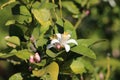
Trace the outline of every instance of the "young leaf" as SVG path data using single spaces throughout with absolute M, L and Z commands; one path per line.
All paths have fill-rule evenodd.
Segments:
M 86 56 L 93 59 L 96 59 L 96 56 L 94 52 L 89 48 L 85 46 L 79 44 L 78 46 L 71 48 L 71 51 L 75 52 L 84 56 Z

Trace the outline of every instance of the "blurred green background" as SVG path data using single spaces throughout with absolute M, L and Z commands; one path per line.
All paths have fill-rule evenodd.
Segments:
M 88 39 L 86 38 L 99 39 L 106 39 L 106 41 L 100 42 L 92 46 L 92 48 L 96 54 L 97 55 L 97 59 L 94 61 L 95 71 L 92 75 L 94 76 L 92 77 L 96 77 L 96 80 L 104 80 L 103 78 L 106 76 L 108 68 L 107 66 L 110 65 L 110 80 L 119 80 L 120 72 L 120 0 L 89 0 L 90 5 L 84 5 L 84 2 L 88 0 L 80 0 L 81 1 L 83 5 L 78 4 L 77 1 L 79 0 L 71 0 L 70 1 L 74 2 L 77 7 L 80 11 L 85 10 L 89 10 L 90 14 L 89 14 L 85 17 L 84 17 L 79 25 L 76 30 L 78 38 L 80 39 L 83 38 Z M 8 48 L 4 39 L 5 36 L 9 35 L 9 27 L 7 26 L 5 26 L 5 24 L 9 19 L 13 19 L 14 18 L 12 14 L 11 9 L 14 5 L 13 3 L 12 5 L 8 6 L 1 10 L 0 11 L 0 52 L 3 52 L 4 49 Z M 5 77 L 8 77 L 13 71 L 11 66 L 12 65 L 6 62 L 7 61 L 0 60 L 0 80 L 5 79 Z M 69 12 L 68 13 L 64 7 L 63 8 L 63 16 L 68 19 L 74 24 L 76 23 L 77 19 L 72 16 L 71 15 Z M 0 0 L 0 6 L 7 1 L 8 0 Z M 88 79 L 87 79 L 87 75 L 85 80 L 90 80 Z M 65 1 L 69 1 L 69 0 L 65 0 Z M 108 61 L 110 62 L 108 65 Z M 91 80 L 95 80 L 94 78 Z

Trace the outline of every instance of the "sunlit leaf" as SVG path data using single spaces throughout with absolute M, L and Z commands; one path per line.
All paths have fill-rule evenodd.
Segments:
M 44 68 L 40 70 L 34 70 L 33 73 L 34 76 L 40 77 L 46 74 L 47 73 L 51 74 L 50 75 L 50 78 L 53 80 L 58 80 L 59 67 L 57 63 L 55 62 L 53 62 Z
M 15 20 L 8 20 L 5 25 L 8 26 L 14 24 L 15 24 Z
M 30 17 L 31 15 L 27 8 L 24 6 L 20 6 L 20 14 L 23 15 Z
M 43 4 L 41 8 L 52 9 L 57 7 L 57 5 L 52 3 L 47 3 L 47 1 L 44 5 Z
M 73 61 L 70 66 L 70 67 L 75 74 L 82 74 L 86 72 L 85 67 L 85 66 L 79 59 L 78 57 L 77 59 L 73 60 Z
M 25 60 L 29 59 L 30 55 L 32 55 L 32 53 L 27 50 L 22 50 L 20 51 L 19 51 L 15 53 L 14 54 L 19 58 Z
M 45 69 L 42 69 L 38 70 L 33 70 L 32 72 L 34 76 L 39 77 L 43 76 L 45 73 Z
M 50 17 L 50 11 L 47 9 L 32 9 L 32 13 L 33 13 L 35 17 L 41 25 L 45 25 L 47 23 L 48 24 Z
M 8 79 L 11 80 L 17 80 L 15 79 L 19 80 L 23 80 L 23 78 L 21 74 L 22 73 L 17 73 L 13 75 Z

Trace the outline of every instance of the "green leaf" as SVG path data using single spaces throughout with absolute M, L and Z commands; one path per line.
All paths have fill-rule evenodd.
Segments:
M 87 4 L 88 0 L 74 0 L 83 7 Z
M 50 16 L 50 11 L 47 9 L 32 9 L 32 12 L 35 17 L 41 25 L 47 25 L 45 24 L 49 25 L 48 24 L 50 25 L 50 20 L 49 22 Z
M 42 46 L 46 44 L 47 43 L 47 39 L 43 38 L 46 37 L 42 34 L 43 35 L 40 35 L 39 39 L 37 41 L 37 46 Z
M 6 4 L 6 8 L 4 5 L 4 7 L 1 11 L 0 9 L 0 50 L 4 50 L 4 49 L 8 48 L 8 47 L 4 38 L 5 36 L 9 35 L 9 27 L 6 27 L 5 25 L 6 21 L 10 20 L 14 20 L 10 18 L 14 18 L 13 17 L 11 9 L 13 7 L 18 3 L 16 2 L 15 2 L 7 6 Z M 0 4 L 2 4 L 2 2 L 5 2 L 3 3 L 8 2 L 8 0 L 4 0 L 4 1 L 0 1 Z
M 9 0 L 9 1 L 5 3 L 1 6 L 0 5 L 0 9 L 2 9 L 6 6 L 12 3 L 16 2 L 16 0 Z
M 46 50 L 46 54 L 51 57 L 53 58 L 57 56 L 57 54 L 56 54 L 50 50 Z
M 50 78 L 53 80 L 58 80 L 59 67 L 57 63 L 55 62 L 53 62 L 44 68 L 40 70 L 34 70 L 32 71 L 34 76 L 40 77 L 48 73 L 50 74 Z
M 46 3 L 42 5 L 43 6 L 39 8 L 41 8 L 52 9 L 57 7 L 57 5 L 52 3 L 47 3 L 46 1 Z
M 96 56 L 94 52 L 89 48 L 85 46 L 79 44 L 79 45 L 72 48 L 71 47 L 71 51 L 75 52 L 84 56 L 86 56 L 93 59 L 96 59 Z
M 68 9 L 68 11 L 69 11 L 74 14 L 79 14 L 79 10 L 76 6 L 72 1 L 62 1 L 63 8 L 64 7 Z
M 17 73 L 13 75 L 8 79 L 11 80 L 17 80 L 15 79 L 19 80 L 23 80 L 23 76 L 22 78 L 21 73 Z
M 32 8 L 37 9 L 40 7 L 41 3 L 37 1 L 36 1 L 32 4 Z
M 63 26 L 63 20 L 59 17 L 58 16 L 56 23 L 61 26 Z
M 32 63 L 40 67 L 41 66 L 45 66 L 46 64 L 46 59 L 43 59 L 39 62 L 41 63 Z
M 20 14 L 23 15 L 31 17 L 31 15 L 27 8 L 24 6 L 20 6 Z
M 78 59 L 73 60 L 73 61 L 70 66 L 71 70 L 76 74 L 84 74 L 82 73 L 86 72 L 84 64 L 77 58 Z
M 13 54 L 15 53 L 4 54 L 6 53 L 2 54 L 4 53 L 0 53 L 0 58 L 7 58 L 15 55 Z
M 40 34 L 40 27 L 38 26 L 36 26 L 33 31 L 32 34 L 35 38 L 37 40 L 39 38 Z
M 20 39 L 16 36 L 12 36 L 10 37 L 5 38 L 6 42 L 7 41 L 8 46 L 10 46 L 14 48 L 17 46 L 20 46 Z
M 94 66 L 93 68 L 92 63 L 90 63 L 90 61 L 85 57 L 78 57 L 77 59 L 84 64 L 86 70 L 90 72 L 91 74 L 94 70 Z
M 18 23 L 23 24 L 26 22 L 29 23 L 33 20 L 32 19 L 30 16 L 24 15 L 15 15 L 14 18 Z
M 7 58 L 15 55 L 13 54 L 18 51 L 15 49 L 11 49 L 13 50 L 9 53 L 5 52 L 7 53 L 0 53 L 0 58 Z M 4 50 L 7 51 L 7 50 L 8 49 Z
M 76 32 L 75 28 L 74 27 L 71 22 L 67 21 L 69 20 L 63 20 L 65 21 L 64 24 L 64 30 L 65 32 L 69 32 L 70 33 L 72 38 L 77 39 Z
M 106 40 L 102 40 L 90 39 L 79 39 L 77 40 L 78 44 L 88 47 L 96 43 L 98 43 Z
M 14 24 L 15 24 L 15 20 L 9 20 L 4 24 L 7 26 Z
M 32 55 L 32 53 L 27 50 L 23 50 L 19 51 L 15 53 L 14 54 L 19 58 L 23 60 L 25 60 L 29 59 L 30 55 Z

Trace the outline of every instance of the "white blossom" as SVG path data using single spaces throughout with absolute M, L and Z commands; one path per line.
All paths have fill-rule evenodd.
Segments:
M 47 45 L 47 49 L 51 48 L 52 47 L 53 47 L 59 50 L 59 49 L 64 48 L 65 48 L 66 52 L 69 52 L 70 51 L 70 47 L 69 43 L 75 43 L 73 44 L 77 45 L 79 44 L 75 41 L 77 40 L 71 39 L 70 40 L 71 35 L 65 32 L 62 34 L 58 33 L 54 35 L 51 39 L 51 40 L 50 44 Z

